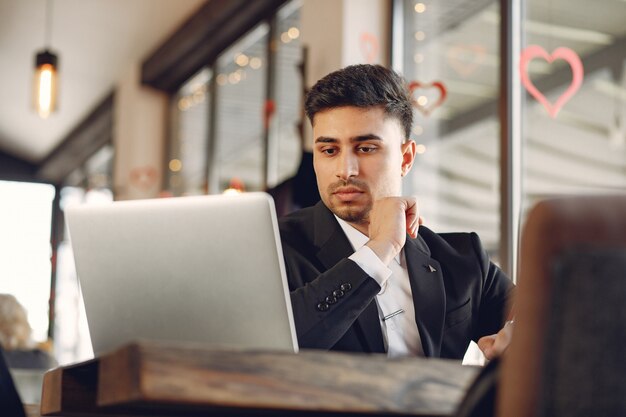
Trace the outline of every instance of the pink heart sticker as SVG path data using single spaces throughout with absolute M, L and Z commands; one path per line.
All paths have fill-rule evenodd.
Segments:
M 575 52 L 568 48 L 564 47 L 560 47 L 554 50 L 550 56 L 542 47 L 535 45 L 530 45 L 522 51 L 520 59 L 520 70 L 521 82 L 528 92 L 540 103 L 544 106 L 552 118 L 555 118 L 565 103 L 575 94 L 582 84 L 584 70 L 581 60 Z M 555 104 L 551 104 L 546 98 L 534 85 L 530 79 L 528 73 L 528 65 L 533 58 L 544 58 L 549 64 L 558 59 L 563 59 L 571 66 L 573 78 L 571 83 L 564 93 L 558 98 Z
M 421 112 L 425 116 L 429 116 L 432 111 L 442 105 L 445 100 L 447 96 L 447 90 L 445 86 L 442 82 L 438 81 L 427 83 L 423 83 L 419 81 L 413 81 L 408 85 L 412 98 L 412 102 L 413 106 Z M 429 106 L 420 104 L 418 101 L 413 98 L 413 95 L 416 90 L 423 89 L 428 89 L 430 88 L 434 88 L 438 90 L 439 94 L 439 99 Z
M 136 187 L 145 190 L 149 189 L 156 184 L 157 180 L 158 174 L 157 170 L 153 167 L 149 166 L 143 167 L 136 167 L 132 169 L 129 174 L 130 178 L 130 183 Z
M 363 32 L 360 36 L 360 48 L 366 63 L 370 64 L 374 63 L 378 56 L 379 50 L 379 43 L 377 38 L 372 34 L 368 32 Z
M 467 45 L 465 44 L 452 45 L 448 50 L 448 61 L 451 67 L 460 75 L 465 78 L 472 74 L 482 63 L 484 61 L 486 54 L 485 46 L 478 44 Z

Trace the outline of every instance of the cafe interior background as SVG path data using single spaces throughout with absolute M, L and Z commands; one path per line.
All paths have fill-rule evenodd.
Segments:
M 236 190 L 253 191 L 273 188 L 294 175 L 310 146 L 310 130 L 302 113 L 303 90 L 327 73 L 351 63 L 380 63 L 400 71 L 410 84 L 416 110 L 412 138 L 418 143 L 415 167 L 404 183 L 404 193 L 417 195 L 427 225 L 437 231 L 477 231 L 493 259 L 515 277 L 519 231 L 528 209 L 539 200 L 556 195 L 616 192 L 626 190 L 626 0 L 254 0 L 0 0 L 0 293 L 12 293 L 26 306 L 36 341 L 49 341 L 58 363 L 65 364 L 89 358 L 92 353 L 63 213 L 70 204 L 101 204 L 115 200 L 213 194 Z M 46 49 L 57 56 L 57 109 L 40 115 L 33 105 L 35 56 Z

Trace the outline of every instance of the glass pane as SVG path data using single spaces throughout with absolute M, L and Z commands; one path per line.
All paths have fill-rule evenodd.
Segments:
M 113 145 L 105 145 L 93 155 L 85 162 L 84 171 L 87 176 L 87 190 L 112 190 L 113 183 L 112 178 L 114 155 L 114 149 Z
M 32 336 L 35 342 L 43 342 L 48 338 L 49 318 L 49 304 L 51 284 L 51 249 L 50 242 L 52 207 L 55 191 L 53 185 L 0 181 L 0 248 L 0 293 L 12 294 L 27 311 L 28 319 L 33 331 Z
M 167 188 L 172 195 L 177 196 L 184 195 L 207 194 L 207 174 L 209 107 L 210 103 L 209 92 L 209 82 L 212 74 L 209 68 L 202 70 L 183 85 L 171 101 L 171 123 L 168 160 L 168 180 Z
M 248 191 L 263 189 L 263 165 L 264 161 L 263 148 L 266 74 L 267 66 L 267 53 L 268 25 L 262 23 L 219 56 L 216 67 L 216 130 L 214 163 L 212 169 L 210 190 L 214 193 L 223 191 L 228 188 L 243 188 Z
M 82 296 L 79 285 L 74 263 L 73 253 L 66 224 L 60 242 L 57 248 L 57 258 L 55 304 L 54 350 L 58 362 L 62 365 L 89 359 L 93 356 Z M 84 165 L 69 175 L 60 193 L 60 207 L 62 214 L 70 206 L 82 204 L 105 204 L 113 201 L 112 182 L 112 172 L 114 156 L 114 146 L 106 145 L 89 158 Z
M 300 67 L 303 57 L 299 34 L 301 1 L 291 1 L 280 10 L 277 15 L 276 47 L 275 60 L 275 98 L 276 108 L 271 125 L 271 143 L 274 144 L 270 157 L 268 183 L 270 187 L 275 185 L 295 174 L 301 157 L 302 147 L 302 141 L 300 127 L 304 117 L 302 100 L 304 86 Z
M 426 226 L 438 232 L 455 231 L 474 231 L 479 234 L 485 247 L 497 263 L 499 243 L 499 122 L 497 108 L 499 89 L 499 2 L 492 0 L 457 0 L 444 2 L 405 0 L 403 4 L 403 43 L 401 72 L 410 83 L 414 101 L 415 115 L 412 137 L 417 143 L 418 154 L 412 172 L 405 181 L 405 193 L 418 195 Z
M 624 67 L 626 59 L 626 2 L 605 0 L 587 2 L 579 0 L 542 2 L 538 0 L 528 0 L 523 25 L 525 43 L 521 58 L 521 77 L 527 93 L 525 97 L 523 127 L 524 151 L 524 206 L 526 210 L 540 199 L 560 194 L 610 192 L 623 192 L 626 188 L 626 77 Z M 581 84 L 577 90 L 575 73 L 584 66 Z M 566 99 L 569 90 L 574 94 Z

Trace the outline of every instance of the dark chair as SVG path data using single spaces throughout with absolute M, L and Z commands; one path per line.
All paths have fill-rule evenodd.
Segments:
M 10 373 L 4 357 L 4 352 L 1 346 L 0 348 L 0 415 L 8 417 L 25 417 L 25 412 L 20 398 L 14 385 L 12 377 Z
M 498 388 L 497 415 L 501 417 L 535 416 L 604 417 L 626 416 L 626 195 L 612 196 L 565 197 L 541 202 L 530 212 L 522 237 L 519 279 L 515 303 L 516 318 L 512 342 L 502 359 Z

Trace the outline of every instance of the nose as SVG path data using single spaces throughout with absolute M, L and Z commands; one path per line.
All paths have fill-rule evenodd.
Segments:
M 342 154 L 336 159 L 337 163 L 336 170 L 336 176 L 341 179 L 346 180 L 350 178 L 358 175 L 358 158 L 350 152 L 342 152 Z

